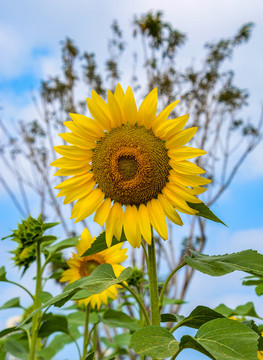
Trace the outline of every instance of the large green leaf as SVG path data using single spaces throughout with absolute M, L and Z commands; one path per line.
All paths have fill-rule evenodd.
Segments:
M 91 247 L 81 256 L 87 256 L 95 254 L 104 250 L 108 248 L 107 244 L 106 243 L 106 238 L 105 231 L 98 236 L 92 244 Z M 121 237 L 119 241 L 113 236 L 111 247 L 121 242 L 123 242 L 127 240 L 124 233 L 123 231 Z
M 85 294 L 82 295 L 85 297 L 100 293 L 105 290 L 111 286 L 122 282 L 127 280 L 131 274 L 132 270 L 131 268 L 125 268 L 117 279 L 115 275 L 111 265 L 109 264 L 102 264 L 95 269 L 90 276 L 84 277 L 66 286 L 61 294 L 56 296 L 48 301 L 29 315 L 24 322 L 31 318 L 34 314 L 49 306 L 53 305 L 59 307 L 65 304 L 68 300 L 72 299 L 75 294 L 84 290 Z
M 198 212 L 196 215 L 222 224 L 226 226 L 226 224 L 215 215 L 208 207 L 208 206 L 203 203 L 193 203 L 187 202 L 188 206 L 195 210 L 199 211 Z
M 253 250 L 246 250 L 236 253 L 213 256 L 204 255 L 194 251 L 191 251 L 191 256 L 185 256 L 185 260 L 189 266 L 199 271 L 212 276 L 221 276 L 232 272 L 236 270 L 243 271 L 249 273 L 253 275 L 263 276 L 263 255 L 258 253 Z
M 185 317 L 177 314 L 173 314 L 165 313 L 163 314 L 161 314 L 161 322 L 178 322 L 183 320 L 184 318 Z
M 247 326 L 235 320 L 223 319 L 216 319 L 206 323 L 200 327 L 195 337 L 193 337 L 186 335 L 182 337 L 180 344 L 180 350 L 187 348 L 191 348 L 201 352 L 212 359 L 219 360 L 257 360 L 257 345 L 259 336 Z
M 71 314 L 67 315 L 67 319 L 70 325 L 83 326 L 85 325 L 85 313 L 82 311 L 76 311 L 78 312 L 69 313 Z M 91 312 L 89 315 L 89 323 L 97 323 L 99 320 L 98 314 L 95 312 Z
M 232 309 L 228 307 L 223 304 L 221 304 L 216 308 L 214 310 L 220 313 L 226 317 L 235 316 L 248 316 L 257 318 L 262 319 L 257 313 L 252 302 L 245 303 L 247 304 L 237 306 L 235 309 Z
M 138 321 L 137 321 L 129 316 L 125 313 L 121 311 L 118 311 L 110 309 L 104 313 L 102 318 L 101 321 L 105 324 L 110 327 L 119 327 L 128 329 L 133 331 L 138 330 L 139 326 L 140 328 Z
M 52 315 L 52 316 L 42 323 L 42 324 L 39 330 L 38 336 L 42 338 L 43 338 L 47 337 L 53 333 L 58 332 L 62 332 L 67 333 L 69 332 L 67 319 L 65 316 L 57 315 Z
M 224 316 L 218 312 L 207 307 L 203 306 L 197 306 L 190 314 L 188 317 L 186 317 L 177 324 L 178 327 L 185 326 L 198 329 L 201 326 L 207 322 L 219 318 L 224 318 Z
M 156 359 L 161 359 L 166 358 L 171 356 L 178 351 L 179 347 L 179 343 L 173 336 L 168 329 L 157 326 L 148 326 L 138 330 L 132 335 L 130 343 L 130 347 L 138 354 L 142 356 L 149 356 Z

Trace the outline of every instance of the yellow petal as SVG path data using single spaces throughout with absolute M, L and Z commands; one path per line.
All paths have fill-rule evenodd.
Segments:
M 90 216 L 101 204 L 104 198 L 105 194 L 98 188 L 97 188 L 92 191 L 86 196 L 79 200 L 77 200 L 81 202 L 81 205 L 78 211 L 77 217 L 75 222 L 78 222 Z M 77 205 L 77 204 L 78 203 L 74 204 Z
M 211 180 L 200 176 L 198 175 L 189 175 L 177 172 L 174 170 L 170 170 L 170 175 L 172 175 L 173 179 L 173 181 L 175 181 L 178 183 L 183 185 L 184 186 L 188 186 L 195 187 L 201 185 L 205 185 L 211 182 Z
M 63 133 L 59 134 L 60 137 L 71 144 L 79 147 L 85 149 L 94 149 L 96 146 L 97 145 L 93 142 L 95 141 L 89 141 L 82 138 L 77 135 L 73 134 L 74 133 L 66 132 L 68 133 Z
M 55 176 L 66 176 L 79 175 L 87 173 L 91 169 L 91 165 L 86 165 L 82 167 L 68 169 L 66 168 L 62 168 L 57 171 L 54 175 Z
M 111 128 L 111 121 L 103 111 L 94 101 L 89 98 L 87 98 L 87 105 L 91 114 L 95 121 L 96 120 L 100 124 L 102 128 L 107 130 L 108 132 Z
M 186 160 L 184 161 L 175 161 L 171 159 L 169 162 L 169 163 L 173 169 L 177 172 L 178 170 L 178 172 L 191 175 L 196 174 L 202 174 L 207 172 L 195 164 L 191 162 Z
M 75 146 L 65 145 L 61 145 L 59 146 L 54 146 L 54 150 L 61 155 L 67 158 L 72 159 L 77 159 L 75 160 L 82 159 L 87 159 L 91 160 L 92 159 L 93 151 L 85 149 L 80 148 Z
M 121 218 L 119 219 L 119 223 L 114 233 L 114 235 L 118 241 L 120 241 L 122 233 L 123 227 L 123 213 L 122 211 Z
M 154 120 L 152 128 L 154 132 L 160 124 L 162 124 L 168 117 L 171 112 L 174 108 L 179 102 L 179 100 L 177 100 L 169 105 L 159 113 L 157 117 Z
M 151 245 L 152 239 L 152 235 L 150 222 L 149 215 L 147 207 L 143 204 L 142 203 L 139 207 L 138 213 L 139 217 L 139 224 L 141 233 L 145 241 L 150 245 Z
M 67 194 L 63 202 L 63 204 L 67 204 L 79 199 L 89 194 L 92 190 L 96 184 L 94 180 L 89 180 L 89 181 L 85 183 L 78 187 L 70 189 L 64 189 L 59 192 L 67 191 Z M 63 196 L 65 195 L 61 195 L 59 196 Z
M 99 123 L 88 117 L 80 114 L 76 114 L 70 113 L 70 117 L 71 117 L 75 124 L 81 128 L 91 136 L 97 138 L 99 138 L 105 136 L 105 134 L 102 127 L 99 124 Z
M 118 103 L 121 108 L 123 103 L 124 97 L 124 92 L 120 84 L 118 83 L 115 89 L 114 96 Z
M 192 194 L 195 195 L 201 194 L 205 192 L 206 190 L 207 192 L 207 188 L 197 187 L 193 187 L 195 188 L 191 189 Z
M 79 127 L 75 122 L 71 121 L 66 121 L 62 123 L 65 126 L 76 135 L 84 139 L 85 140 L 92 141 L 100 139 L 97 136 L 97 138 L 90 135 L 82 128 Z
M 178 133 L 174 136 L 168 140 L 167 140 L 165 145 L 167 149 L 169 149 L 175 147 L 180 147 L 184 145 L 190 141 L 195 134 L 198 128 L 199 127 L 193 127 L 182 131 Z
M 80 175 L 74 176 L 64 181 L 58 185 L 54 187 L 56 189 L 73 188 L 76 186 L 79 186 L 89 180 L 93 178 L 94 174 L 91 172 Z
M 70 169 L 75 168 L 79 168 L 87 165 L 89 168 L 89 160 L 80 160 L 70 159 L 62 157 L 63 158 L 59 158 L 52 162 L 50 165 L 56 167 Z
M 150 129 L 152 127 L 154 120 L 156 116 L 157 105 L 158 97 L 157 88 L 154 88 L 145 98 L 142 103 L 139 109 L 137 116 L 137 122 L 139 126 L 140 126 L 144 125 L 146 129 Z
M 181 212 L 187 214 L 194 215 L 199 212 L 189 207 L 184 200 L 180 199 L 176 194 L 165 186 L 162 190 L 162 192 L 170 201 L 177 210 Z
M 202 201 L 190 193 L 187 188 L 183 188 L 179 186 L 172 182 L 168 183 L 167 182 L 166 186 L 169 190 L 176 194 L 176 196 L 184 201 L 185 201 L 193 203 L 201 203 Z
M 95 216 L 94 217 L 94 221 L 100 225 L 101 226 L 103 226 L 107 219 L 111 208 L 111 199 L 109 198 L 107 198 L 101 205 L 96 212 Z
M 174 223 L 181 226 L 183 225 L 183 223 L 179 215 L 172 205 L 169 200 L 166 196 L 162 194 L 158 194 L 158 199 L 162 205 L 166 215 L 170 221 L 171 220 Z
M 126 237 L 128 241 L 134 248 L 137 247 L 139 248 L 141 244 L 141 235 L 140 233 L 138 221 L 139 221 L 138 216 L 137 208 L 135 206 L 127 205 L 126 208 L 124 215 L 124 230 Z
M 110 247 L 111 246 L 113 234 L 114 234 L 119 224 L 120 220 L 122 217 L 123 212 L 121 204 L 117 202 L 115 202 L 111 208 L 109 215 L 106 221 L 106 242 L 108 247 Z
M 122 115 L 122 113 L 118 103 L 113 95 L 110 90 L 108 92 L 107 99 L 109 106 L 109 110 L 111 114 L 113 122 L 112 126 L 115 127 L 117 127 L 121 126 L 123 120 Z
M 158 128 L 155 132 L 156 135 L 162 139 L 167 140 L 174 136 L 183 129 L 187 122 L 189 117 L 189 114 L 187 114 L 174 119 L 168 120 Z
M 165 240 L 169 239 L 168 238 L 167 226 L 166 221 L 165 213 L 163 209 L 162 205 L 157 199 L 153 199 L 147 202 L 147 208 L 149 212 L 149 217 L 152 225 L 159 235 Z
M 128 87 L 125 95 L 123 105 L 124 119 L 123 123 L 126 124 L 128 121 L 131 125 L 135 125 L 135 124 L 137 120 L 137 108 L 134 96 L 132 91 L 130 87 Z
M 203 150 L 190 147 L 180 147 L 182 148 L 177 148 L 168 150 L 168 156 L 173 159 L 173 160 L 178 161 L 184 160 L 192 158 L 206 154 L 206 151 Z
M 111 114 L 109 109 L 109 105 L 93 90 L 92 91 L 92 98 L 95 103 L 99 106 L 106 115 L 109 120 L 110 118 L 111 123 L 113 123 L 113 118 L 112 120 Z
M 95 241 L 96 237 L 92 238 L 87 228 L 85 227 L 81 235 L 80 241 L 76 247 L 77 251 L 78 251 L 78 255 L 80 256 L 91 247 L 92 243 Z

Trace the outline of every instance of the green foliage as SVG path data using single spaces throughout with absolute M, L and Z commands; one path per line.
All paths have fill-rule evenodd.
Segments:
M 216 360 L 238 360 L 242 359 L 251 360 L 255 360 L 257 355 L 257 343 L 259 336 L 247 326 L 234 320 L 224 319 L 216 319 L 203 324 L 194 337 L 186 335 L 182 337 L 180 344 L 180 351 L 186 348 L 192 348 L 206 355 L 210 358 Z
M 250 317 L 254 317 L 260 319 L 262 319 L 263 318 L 259 316 L 255 310 L 254 305 L 252 302 L 245 303 L 247 304 L 237 306 L 235 309 L 232 309 L 223 304 L 221 304 L 217 307 L 214 310 L 219 313 L 226 317 L 239 316 L 244 317 L 248 316 Z
M 103 231 L 96 239 L 92 244 L 90 248 L 86 251 L 84 253 L 82 256 L 82 257 L 92 255 L 102 251 L 108 248 L 106 241 L 105 231 Z M 123 231 L 120 240 L 118 241 L 114 235 L 113 237 L 111 247 L 121 242 L 125 242 L 127 240 L 124 234 L 124 232 Z
M 214 256 L 210 256 L 191 251 L 191 257 L 185 255 L 185 260 L 189 266 L 199 271 L 212 276 L 221 276 L 232 272 L 236 270 L 243 271 L 252 274 L 252 275 L 263 276 L 263 256 L 256 251 L 252 250 L 246 250 L 237 253 Z
M 130 343 L 130 347 L 133 348 L 136 353 L 142 356 L 149 356 L 153 358 L 160 359 L 166 358 L 171 356 L 178 351 L 179 347 L 179 343 L 173 336 L 168 329 L 157 326 L 149 326 L 138 330 L 132 335 Z
M 110 309 L 106 311 L 105 311 L 101 320 L 103 323 L 110 327 L 122 328 L 132 330 L 130 331 L 134 331 L 139 328 L 139 324 L 137 320 L 133 319 L 129 316 L 123 312 Z
M 196 215 L 222 224 L 225 225 L 209 208 L 203 203 L 191 203 L 187 202 L 188 205 L 193 209 L 198 211 L 198 213 Z
M 131 272 L 130 268 L 125 269 L 118 278 L 116 278 L 111 265 L 107 264 L 102 264 L 95 269 L 90 276 L 86 276 L 81 278 L 73 283 L 66 286 L 61 294 L 54 297 L 37 309 L 30 314 L 25 321 L 25 322 L 29 320 L 33 315 L 37 313 L 43 309 L 48 307 L 52 305 L 59 307 L 63 306 L 65 303 L 71 299 L 77 300 L 85 298 L 90 296 L 96 294 L 100 293 L 108 288 L 113 285 L 126 281 L 129 277 Z

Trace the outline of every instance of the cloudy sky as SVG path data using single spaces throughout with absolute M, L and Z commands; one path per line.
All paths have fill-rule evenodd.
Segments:
M 134 50 L 140 50 L 131 37 L 131 25 L 134 14 L 140 14 L 151 10 L 163 10 L 166 20 L 172 23 L 174 27 L 187 34 L 188 40 L 178 57 L 177 66 L 182 69 L 188 64 L 203 56 L 203 44 L 208 40 L 212 41 L 235 34 L 242 24 L 253 21 L 255 25 L 252 37 L 249 43 L 239 48 L 229 66 L 235 70 L 237 86 L 248 89 L 251 94 L 249 104 L 244 115 L 252 120 L 259 118 L 263 101 L 262 81 L 263 77 L 263 49 L 262 45 L 263 25 L 263 0 L 186 0 L 182 1 L 156 0 L 137 0 L 129 1 L 111 0 L 80 0 L 70 1 L 66 0 L 24 1 L 14 0 L 9 2 L 3 1 L 0 6 L 0 104 L 1 108 L 0 117 L 11 128 L 20 119 L 33 119 L 36 115 L 31 96 L 33 91 L 37 93 L 41 79 L 60 73 L 60 41 L 69 35 L 81 49 L 96 53 L 98 62 L 102 68 L 106 54 L 109 37 L 109 29 L 113 19 L 117 19 L 124 32 L 124 36 L 128 41 L 127 56 L 121 59 L 123 72 L 128 71 L 130 64 L 129 59 Z M 214 210 L 229 225 L 227 229 L 215 224 L 209 226 L 210 241 L 205 252 L 211 254 L 218 254 L 250 248 L 263 252 L 263 189 L 263 148 L 261 144 L 242 167 L 238 176 L 229 189 L 222 197 Z M 198 304 L 217 306 L 221 301 L 232 307 L 251 300 L 255 302 L 258 312 L 263 316 L 261 309 L 262 299 L 255 296 L 252 289 L 241 287 L 242 274 L 238 273 L 219 279 L 211 279 L 204 275 L 196 274 L 191 290 L 195 295 L 193 301 L 189 293 L 189 302 L 184 311 L 188 312 Z M 0 237 L 9 233 L 9 229 L 14 227 L 19 220 L 19 215 L 2 188 L 0 187 L 1 216 L 0 221 Z M 8 266 L 12 277 L 18 276 L 6 259 L 11 246 L 8 242 L 0 244 L 3 263 Z M 1 304 L 7 300 L 12 291 L 8 286 L 0 284 L 2 296 Z M 196 355 L 189 351 L 181 354 L 178 359 L 190 360 L 197 359 Z M 4 310 L 0 316 L 0 328 L 4 328 L 6 319 L 12 313 Z M 129 80 L 124 78 L 124 85 Z M 207 358 L 200 355 L 200 359 Z M 23 281 L 29 281 L 29 277 Z

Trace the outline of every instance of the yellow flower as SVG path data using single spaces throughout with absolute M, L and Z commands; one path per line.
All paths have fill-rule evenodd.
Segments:
M 96 237 L 92 238 L 87 228 L 85 228 L 82 233 L 79 243 L 76 248 L 77 250 L 77 254 L 73 253 L 71 259 L 67 262 L 69 266 L 68 270 L 64 271 L 60 280 L 62 282 L 67 282 L 71 283 L 79 279 L 84 276 L 89 276 L 96 267 L 104 263 L 111 264 L 116 277 L 118 277 L 125 268 L 120 263 L 124 261 L 128 257 L 126 254 L 127 249 L 121 249 L 122 243 L 105 250 L 96 254 L 82 257 L 83 253 L 90 248 Z M 107 304 L 108 298 L 116 299 L 117 295 L 117 285 L 113 285 L 99 294 L 93 295 L 87 298 L 78 301 L 79 304 L 83 303 L 86 305 L 90 303 L 93 308 L 97 307 L 99 309 L 102 303 Z
M 164 240 L 168 239 L 166 218 L 179 225 L 183 224 L 178 212 L 194 215 L 197 211 L 188 206 L 187 202 L 196 203 L 202 202 L 195 196 L 202 193 L 207 189 L 200 186 L 207 184 L 211 181 L 198 175 L 206 172 L 188 160 L 197 156 L 203 155 L 206 151 L 184 146 L 195 134 L 197 126 L 183 130 L 190 115 L 185 115 L 172 119 L 167 120 L 168 116 L 179 101 L 174 101 L 156 116 L 158 95 L 156 88 L 149 93 L 143 101 L 138 110 L 132 90 L 129 86 L 125 94 L 119 83 L 114 93 L 108 92 L 107 103 L 93 90 L 91 99 L 87 97 L 87 104 L 93 119 L 79 114 L 70 114 L 73 121 L 68 121 L 63 124 L 71 131 L 59 135 L 73 146 L 62 145 L 54 148 L 63 157 L 54 161 L 51 165 L 61 168 L 54 175 L 61 176 L 73 176 L 55 187 L 60 190 L 58 196 L 65 196 L 64 204 L 77 200 L 73 208 L 71 218 L 76 218 L 76 222 L 83 220 L 96 211 L 94 221 L 103 226 L 106 222 L 106 245 L 111 246 L 113 234 L 119 240 L 123 228 L 127 239 L 133 247 L 141 247 L 141 236 L 151 245 L 151 225 Z

